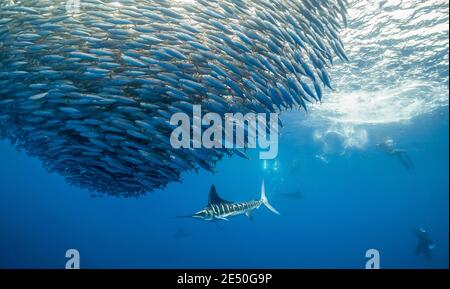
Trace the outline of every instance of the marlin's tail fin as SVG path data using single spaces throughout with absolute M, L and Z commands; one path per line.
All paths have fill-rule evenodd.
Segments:
M 280 214 L 276 209 L 271 206 L 268 200 L 266 195 L 265 190 L 264 180 L 262 181 L 261 194 L 261 201 L 269 210 L 278 215 L 280 215 Z

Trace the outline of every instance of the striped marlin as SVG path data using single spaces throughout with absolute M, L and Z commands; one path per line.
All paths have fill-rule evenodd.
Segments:
M 209 198 L 207 207 L 200 211 L 192 215 L 183 217 L 191 217 L 201 219 L 207 221 L 228 220 L 228 218 L 239 215 L 244 214 L 251 220 L 253 220 L 251 212 L 255 209 L 258 209 L 261 205 L 265 205 L 269 210 L 276 214 L 280 214 L 277 210 L 270 205 L 266 196 L 264 183 L 263 179 L 261 190 L 261 198 L 258 200 L 253 200 L 245 202 L 241 202 L 237 203 L 227 201 L 221 198 L 218 194 L 214 185 L 211 186 L 209 194 Z

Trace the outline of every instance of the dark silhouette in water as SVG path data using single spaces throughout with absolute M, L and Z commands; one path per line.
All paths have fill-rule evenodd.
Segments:
M 284 197 L 292 199 L 299 200 L 303 198 L 303 195 L 300 189 L 299 189 L 294 192 L 290 193 L 279 193 L 279 195 Z
M 300 162 L 296 159 L 295 159 L 291 161 L 290 166 L 291 172 L 294 173 L 298 172 L 300 169 Z
M 395 148 L 395 144 L 393 140 L 391 138 L 387 138 L 386 140 L 376 145 L 383 150 L 389 155 L 395 157 L 397 157 L 400 162 L 406 170 L 410 170 L 414 169 L 414 164 L 408 153 L 404 150 Z
M 426 230 L 422 228 L 418 228 L 414 230 L 414 234 L 418 237 L 418 243 L 416 248 L 415 253 L 417 256 L 423 254 L 425 255 L 427 259 L 431 259 L 432 257 L 432 251 L 434 250 L 435 246 L 434 242 L 431 240 Z
M 177 240 L 188 237 L 191 235 L 188 231 L 184 230 L 182 227 L 178 227 L 176 233 L 175 232 L 174 236 Z

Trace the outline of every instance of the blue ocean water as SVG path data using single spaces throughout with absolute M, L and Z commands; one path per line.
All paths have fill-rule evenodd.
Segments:
M 251 161 L 234 157 L 220 162 L 215 175 L 203 172 L 186 176 L 181 184 L 171 184 L 167 189 L 139 199 L 91 198 L 87 192 L 70 186 L 58 175 L 46 173 L 39 161 L 16 152 L 5 142 L 1 142 L 0 247 L 0 268 L 63 268 L 66 261 L 65 252 L 72 247 L 80 251 L 82 268 L 254 268 L 365 268 L 365 251 L 374 248 L 380 251 L 381 268 L 448 268 L 448 161 L 448 109 L 444 108 L 431 114 L 419 117 L 407 124 L 366 127 L 371 138 L 388 135 L 409 152 L 415 164 L 415 170 L 406 171 L 399 162 L 377 149 L 371 140 L 366 149 L 330 156 L 327 163 L 315 157 L 320 151 L 320 146 L 311 141 L 312 129 L 296 130 L 296 134 L 282 135 L 278 160 L 268 163 L 266 168 L 255 152 Z M 220 195 L 226 199 L 236 201 L 259 198 L 261 181 L 264 177 L 269 201 L 282 213 L 279 217 L 262 207 L 255 212 L 253 222 L 242 216 L 217 225 L 192 219 L 175 219 L 174 216 L 192 213 L 206 206 L 209 185 L 215 184 Z M 431 260 L 415 255 L 416 238 L 412 230 L 419 226 L 425 227 L 436 244 L 434 255 Z M 292 198 L 282 193 L 296 193 L 298 189 L 301 193 L 300 198 Z
M 449 174 L 448 47 L 448 1 L 370 1 L 350 0 L 349 27 L 343 33 L 343 41 L 348 52 L 349 63 L 336 63 L 331 73 L 335 90 L 326 92 L 323 103 L 307 112 L 287 112 L 282 115 L 284 126 L 280 139 L 278 159 L 265 162 L 259 159 L 257 151 L 250 151 L 251 161 L 236 156 L 219 161 L 215 175 L 204 171 L 183 175 L 183 183 L 171 183 L 166 190 L 160 190 L 138 199 L 121 199 L 110 197 L 92 197 L 88 191 L 68 185 L 61 176 L 46 172 L 40 161 L 18 152 L 5 141 L 0 142 L 0 268 L 65 268 L 67 249 L 78 249 L 83 268 L 365 268 L 367 249 L 377 249 L 380 254 L 381 268 L 449 268 L 449 224 Z M 264 178 L 269 202 L 282 213 L 279 217 L 263 207 L 254 212 L 254 222 L 242 216 L 217 224 L 173 217 L 194 213 L 206 205 L 210 186 L 214 184 L 222 198 L 232 201 L 259 199 L 261 182 Z M 436 245 L 431 260 L 415 255 L 417 239 L 412 230 L 419 227 L 425 228 Z M 398 160 L 376 146 L 385 139 L 393 139 L 396 148 L 405 150 L 414 162 L 414 169 L 406 170 Z

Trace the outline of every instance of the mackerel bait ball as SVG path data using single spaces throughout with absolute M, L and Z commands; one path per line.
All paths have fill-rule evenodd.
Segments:
M 230 149 L 173 149 L 169 137 L 174 128 L 168 123 L 173 113 L 182 112 L 192 115 L 192 105 L 201 104 L 204 113 L 247 112 L 278 112 L 288 108 L 306 108 L 306 103 L 321 100 L 323 86 L 331 86 L 326 67 L 332 63 L 334 55 L 346 59 L 338 32 L 346 17 L 345 0 L 119 0 L 48 0 L 4 1 L 0 2 L 0 130 L 2 139 L 9 139 L 14 146 L 40 159 L 48 170 L 63 175 L 69 183 L 97 192 L 126 197 L 135 197 L 158 188 L 164 188 L 170 181 L 179 181 L 182 172 L 202 168 L 213 171 L 216 161 L 226 154 L 244 153 Z

